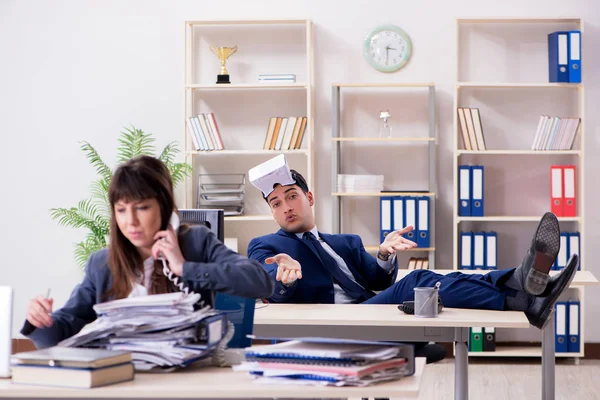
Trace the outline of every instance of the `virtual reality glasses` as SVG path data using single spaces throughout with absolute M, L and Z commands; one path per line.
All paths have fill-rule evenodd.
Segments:
M 281 154 L 249 170 L 249 179 L 252 184 L 261 191 L 265 199 L 272 193 L 276 185 L 280 185 L 284 186 L 296 184 L 306 191 L 308 191 L 307 185 L 303 178 L 292 170 L 289 169 L 285 155 Z

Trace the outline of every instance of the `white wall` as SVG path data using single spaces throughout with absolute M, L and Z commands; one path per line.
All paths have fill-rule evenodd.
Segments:
M 586 91 L 586 229 L 586 267 L 600 275 L 600 271 L 593 261 L 599 256 L 597 247 L 600 213 L 594 206 L 599 193 L 594 174 L 600 162 L 594 156 L 598 150 L 598 114 L 594 111 L 600 99 L 598 75 L 599 56 L 592 51 L 600 46 L 600 29 L 595 21 L 600 14 L 600 3 L 590 0 L 541 0 L 497 2 L 474 0 L 401 2 L 392 0 L 335 2 L 325 1 L 256 1 L 232 0 L 225 2 L 193 1 L 65 1 L 1 0 L 0 5 L 0 116 L 0 169 L 4 187 L 0 205 L 5 215 L 0 234 L 3 273 L 0 283 L 15 287 L 15 333 L 21 327 L 28 299 L 51 288 L 57 306 L 62 305 L 82 275 L 72 258 L 73 244 L 82 238 L 83 233 L 60 227 L 49 216 L 49 208 L 72 206 L 88 195 L 88 184 L 96 175 L 79 149 L 79 141 L 91 141 L 110 166 L 114 164 L 114 150 L 119 129 L 130 124 L 155 134 L 159 146 L 182 138 L 183 94 L 183 20 L 308 18 L 315 23 L 315 133 L 317 185 L 318 226 L 326 232 L 332 226 L 328 215 L 331 199 L 325 195 L 330 189 L 330 106 L 331 84 L 336 82 L 432 81 L 436 83 L 439 118 L 439 191 L 437 232 L 438 266 L 450 265 L 452 250 L 452 100 L 456 66 L 454 50 L 455 17 L 482 16 L 572 16 L 585 18 L 583 51 Z M 374 27 L 384 23 L 396 23 L 409 33 L 413 42 L 413 58 L 404 69 L 391 75 L 375 72 L 363 59 L 361 47 L 364 36 Z M 594 306 L 600 299 L 596 289 L 587 291 L 586 338 L 588 342 L 600 342 L 600 312 Z

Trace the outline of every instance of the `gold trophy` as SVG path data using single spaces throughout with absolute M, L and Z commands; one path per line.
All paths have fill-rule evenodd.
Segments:
M 225 66 L 227 59 L 232 55 L 237 52 L 238 48 L 237 46 L 231 47 L 218 47 L 210 46 L 210 50 L 220 59 L 221 63 L 221 68 L 218 77 L 217 84 L 230 84 L 228 71 Z

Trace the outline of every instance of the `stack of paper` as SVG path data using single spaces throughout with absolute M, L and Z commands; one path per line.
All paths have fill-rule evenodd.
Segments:
M 200 296 L 196 294 L 186 295 L 182 292 L 127 298 L 95 305 L 94 309 L 99 317 L 96 321 L 78 334 L 59 343 L 62 347 L 94 347 L 132 352 L 132 357 L 136 370 L 149 370 L 155 368 L 169 369 L 186 366 L 193 362 L 209 356 L 215 346 L 222 339 L 227 327 L 225 316 L 208 307 L 194 311 L 194 304 L 198 302 Z
M 384 187 L 384 175 L 357 175 L 339 174 L 337 182 L 338 192 L 381 192 Z
M 232 368 L 239 371 L 247 371 L 261 382 L 270 383 L 285 383 L 294 382 L 308 384 L 342 386 L 366 386 L 377 382 L 401 379 L 402 377 L 414 374 L 414 351 L 412 346 L 398 343 L 316 338 L 298 338 L 272 345 L 254 346 L 246 349 L 245 356 L 246 361 Z

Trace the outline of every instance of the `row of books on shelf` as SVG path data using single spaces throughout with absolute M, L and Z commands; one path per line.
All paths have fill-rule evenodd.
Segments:
M 408 260 L 407 269 L 410 270 L 425 269 L 429 269 L 429 260 L 427 257 L 421 258 L 423 257 L 412 257 Z
M 223 140 L 215 118 L 214 113 L 202 113 L 187 119 L 188 131 L 196 150 L 200 151 L 223 150 L 224 148 Z
M 460 247 L 459 251 L 460 269 L 465 270 L 494 270 L 498 269 L 497 255 L 498 253 L 498 237 L 497 232 L 492 231 L 486 232 L 480 232 L 464 231 L 460 233 Z
M 564 352 L 568 352 L 577 353 L 581 351 L 580 332 L 580 301 L 576 300 L 570 300 L 568 301 L 557 301 L 555 305 L 555 315 L 554 319 L 555 327 L 555 352 L 561 353 Z
M 498 233 L 493 231 L 485 232 L 464 231 L 460 232 L 459 267 L 462 270 L 494 270 L 498 269 Z M 566 266 L 569 259 L 573 254 L 580 255 L 580 232 L 560 232 L 560 249 L 553 266 L 551 270 L 560 270 Z M 581 270 L 581 265 L 579 265 L 577 270 Z
M 479 110 L 478 108 L 471 108 L 459 107 L 457 110 L 462 137 L 465 150 L 486 150 L 486 146 L 483 134 L 483 130 Z
M 570 31 L 559 31 L 548 34 L 548 55 L 549 77 L 549 82 L 572 83 L 581 83 L 582 70 L 581 57 L 581 30 L 572 30 Z
M 291 116 L 289 117 L 271 117 L 268 126 L 263 147 L 264 150 L 289 150 L 300 149 L 306 129 L 307 121 L 307 117 L 299 117 Z
M 556 165 L 550 167 L 550 210 L 558 217 L 573 217 L 577 216 L 576 197 L 576 165 Z M 458 216 L 465 216 L 484 217 L 484 166 L 478 165 L 460 165 L 458 173 L 458 200 L 459 204 L 458 211 Z
M 382 196 L 380 199 L 380 239 L 382 243 L 388 234 L 396 230 L 400 230 L 407 226 L 413 226 L 413 230 L 403 235 L 405 238 L 417 243 L 418 247 L 422 248 L 426 248 L 430 247 L 430 198 L 426 196 Z
M 491 352 L 496 351 L 496 333 L 494 327 L 469 327 L 469 333 L 468 350 L 471 352 Z
M 540 118 L 537 129 L 531 149 L 534 150 L 572 150 L 575 139 L 581 120 L 580 118 L 566 117 L 551 117 L 543 114 Z

